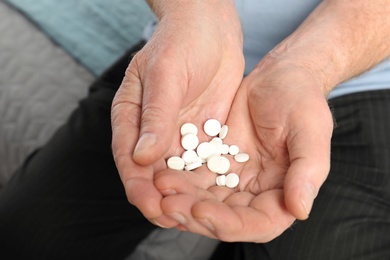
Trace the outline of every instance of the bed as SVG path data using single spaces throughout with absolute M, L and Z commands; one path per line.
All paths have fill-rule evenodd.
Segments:
M 24 0 L 0 0 L 0 120 L 0 189 L 29 154 L 48 140 L 58 126 L 64 122 L 79 100 L 86 95 L 89 84 L 107 68 L 133 44 L 137 42 L 142 36 L 143 27 L 154 17 L 143 0 L 130 1 L 126 0 L 107 1 L 103 0 L 90 0 L 84 1 L 74 0 L 62 1 L 42 0 L 38 1 Z

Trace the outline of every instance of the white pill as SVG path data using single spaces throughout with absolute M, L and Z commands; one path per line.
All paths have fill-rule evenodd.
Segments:
M 248 161 L 249 159 L 249 154 L 245 153 L 239 153 L 234 156 L 235 161 L 242 163 Z
M 190 134 L 197 135 L 198 131 L 197 127 L 194 124 L 190 123 L 186 123 L 182 125 L 180 131 L 182 136 L 187 135 L 185 134 Z
M 168 168 L 176 170 L 183 170 L 185 165 L 185 163 L 183 159 L 178 156 L 172 156 L 174 157 L 170 157 L 167 161 L 167 164 Z
M 184 151 L 181 157 L 184 161 L 186 165 L 191 164 L 192 164 L 197 157 L 198 157 L 197 153 L 193 150 L 186 150 L 188 151 Z
M 213 146 L 214 146 L 215 151 L 214 155 L 221 155 L 222 153 L 222 146 L 223 144 L 217 140 L 211 140 L 209 143 Z
M 208 119 L 204 125 L 204 130 L 207 135 L 212 136 L 217 136 L 219 133 L 221 129 L 221 125 L 219 121 L 215 119 Z
M 238 186 L 239 182 L 239 176 L 235 173 L 229 173 L 226 177 L 225 181 L 225 185 L 230 188 L 234 188 Z
M 220 139 L 224 139 L 227 135 L 228 131 L 228 127 L 227 125 L 223 125 L 221 128 L 220 132 L 219 133 L 219 137 Z
M 216 184 L 219 186 L 225 186 L 226 184 L 226 176 L 224 175 L 220 175 L 216 177 Z
M 183 136 L 182 136 L 181 140 L 181 144 L 184 149 L 187 150 L 195 150 L 199 143 L 199 140 L 197 136 L 193 134 L 187 134 Z
M 203 164 L 203 159 L 198 156 L 199 157 L 195 157 L 193 161 L 193 163 L 199 163 Z
M 199 145 L 196 150 L 197 154 L 200 158 L 204 159 L 204 160 L 211 156 L 216 154 L 217 150 L 217 148 L 213 145 L 208 142 L 204 142 L 200 144 Z
M 239 147 L 236 145 L 231 145 L 229 148 L 229 154 L 234 156 L 235 155 L 239 153 Z
M 223 144 L 223 140 L 222 139 L 218 137 L 214 137 L 210 142 L 216 142 L 220 144 Z
M 195 162 L 189 165 L 185 166 L 185 170 L 190 171 L 191 171 L 202 166 L 202 163 L 200 162 Z
M 229 145 L 225 144 L 224 143 L 221 147 L 221 154 L 225 155 L 229 153 Z
M 210 157 L 207 161 L 207 166 L 209 170 L 215 173 L 222 174 L 224 174 L 228 172 L 230 168 L 230 161 L 225 157 L 217 155 Z

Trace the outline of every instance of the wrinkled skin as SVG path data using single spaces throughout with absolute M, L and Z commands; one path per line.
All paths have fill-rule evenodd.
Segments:
M 190 121 L 199 125 L 212 116 L 222 122 L 226 121 L 233 99 L 241 82 L 244 68 L 244 58 L 242 52 L 242 34 L 239 20 L 236 13 L 222 13 L 220 19 L 211 22 L 203 10 L 201 15 L 197 15 L 189 25 L 187 20 L 182 20 L 173 14 L 160 20 L 157 30 L 152 38 L 140 52 L 135 55 L 126 72 L 123 82 L 114 99 L 112 107 L 112 122 L 113 138 L 112 145 L 114 158 L 129 201 L 141 210 L 145 217 L 154 222 L 157 217 L 167 226 L 173 226 L 176 222 L 164 217 L 160 204 L 162 196 L 153 183 L 154 173 L 166 168 L 165 160 L 169 155 L 178 153 L 181 149 L 178 136 L 179 128 L 184 122 Z M 207 138 L 200 135 L 201 140 Z M 218 15 L 214 13 L 209 15 Z
M 162 208 L 165 214 L 180 223 L 179 228 L 226 241 L 266 242 L 278 236 L 293 223 L 296 217 L 303 219 L 307 218 L 312 202 L 329 171 L 330 140 L 332 129 L 332 118 L 326 100 L 317 86 L 315 80 L 302 69 L 289 66 L 288 70 L 281 69 L 268 74 L 261 66 L 243 81 L 232 107 L 227 121 L 229 131 L 224 143 L 237 144 L 241 150 L 250 154 L 250 160 L 245 163 L 237 163 L 231 158 L 231 171 L 240 174 L 240 183 L 236 189 L 215 186 L 216 174 L 212 173 L 204 166 L 192 172 L 182 172 L 171 170 L 163 170 L 156 174 L 156 185 L 165 196 L 162 202 Z M 312 197 L 305 200 L 301 191 L 307 189 Z M 290 82 L 302 82 L 298 85 L 291 86 Z M 277 73 L 284 73 L 282 77 Z
M 136 206 L 152 223 L 164 227 L 175 227 L 226 241 L 266 242 L 276 237 L 292 224 L 296 218 L 304 220 L 308 217 L 313 201 L 329 171 L 330 141 L 333 126 L 332 117 L 325 98 L 324 85 L 317 72 L 304 66 L 306 59 L 296 59 L 304 63 L 293 63 L 295 55 L 267 55 L 247 77 L 243 79 L 244 61 L 242 51 L 242 35 L 238 17 L 233 8 L 202 9 L 195 8 L 187 12 L 172 12 L 162 17 L 153 37 L 131 62 L 112 105 L 113 153 L 129 202 Z M 244 151 L 250 154 L 250 161 L 244 164 L 232 164 L 232 170 L 240 175 L 240 185 L 234 189 L 215 186 L 215 175 L 204 166 L 192 172 L 168 170 L 165 161 L 169 156 L 181 154 L 179 127 L 186 122 L 195 123 L 200 130 L 204 122 L 210 118 L 214 118 L 229 125 L 229 132 L 225 142 L 229 144 L 236 144 Z M 189 2 L 185 4 L 225 4 L 229 2 Z M 199 136 L 201 142 L 209 139 L 200 131 Z M 304 58 L 307 48 L 303 48 L 302 52 L 293 51 Z M 305 44 L 311 45 L 312 37 Z

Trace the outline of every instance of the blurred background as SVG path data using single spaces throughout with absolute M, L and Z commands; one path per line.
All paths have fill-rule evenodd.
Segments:
M 77 106 L 77 102 L 87 94 L 89 85 L 129 48 L 142 38 L 144 27 L 155 18 L 144 0 L 39 0 L 0 0 L 0 164 L 0 191 L 15 170 L 29 155 L 47 141 L 61 124 L 65 121 L 72 111 Z

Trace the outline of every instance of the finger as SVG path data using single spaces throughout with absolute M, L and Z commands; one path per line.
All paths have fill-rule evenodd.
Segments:
M 145 69 L 147 75 L 140 75 L 144 80 L 142 81 L 143 87 L 143 92 L 142 107 L 140 135 L 134 153 L 133 158 L 138 164 L 145 165 L 150 164 L 158 159 L 163 157 L 170 147 L 175 136 L 180 137 L 174 134 L 178 124 L 178 116 L 185 94 L 188 82 L 186 76 L 182 72 L 184 67 L 178 68 L 165 59 L 156 59 L 151 61 L 148 69 Z
M 294 216 L 299 219 L 305 219 L 309 216 L 313 202 L 321 186 L 325 180 L 329 172 L 330 164 L 330 142 L 333 125 L 332 119 L 329 110 L 325 109 L 322 116 L 308 116 L 308 122 L 301 118 L 300 123 L 304 128 L 300 129 L 289 138 L 288 143 L 291 163 L 285 179 L 285 200 L 287 208 L 291 211 Z
M 173 170 L 169 169 L 165 170 L 155 173 L 154 180 L 156 186 L 162 194 L 168 195 L 172 194 L 181 193 L 195 194 L 197 189 L 200 188 L 206 190 L 211 186 L 215 185 L 215 180 L 216 174 L 209 171 L 206 166 L 202 166 L 194 171 L 185 171 Z
M 112 147 L 114 159 L 120 175 L 123 184 L 125 188 L 128 200 L 139 209 L 148 218 L 154 218 L 162 214 L 160 203 L 162 197 L 153 184 L 153 172 L 154 168 L 151 166 L 142 166 L 135 164 L 132 158 L 133 152 L 139 133 L 140 115 L 141 109 L 140 105 L 142 92 L 140 84 L 135 77 L 127 77 L 117 93 L 113 101 L 111 116 L 112 122 Z
M 161 205 L 166 216 L 178 222 L 185 230 L 204 235 L 212 238 L 216 238 L 214 234 L 206 227 L 200 223 L 192 217 L 192 206 L 200 201 L 192 195 L 184 194 L 176 194 L 178 195 L 173 195 L 163 198 Z
M 267 242 L 278 236 L 294 222 L 295 218 L 285 208 L 283 199 L 284 195 L 282 190 L 273 190 L 262 193 L 253 199 L 249 205 L 242 205 L 242 202 L 236 202 L 237 206 L 232 206 L 225 203 L 214 200 L 205 201 L 197 203 L 193 206 L 192 211 L 193 217 L 196 219 L 214 234 L 219 240 L 230 242 L 238 241 L 257 242 Z M 230 204 L 234 203 L 231 200 Z

